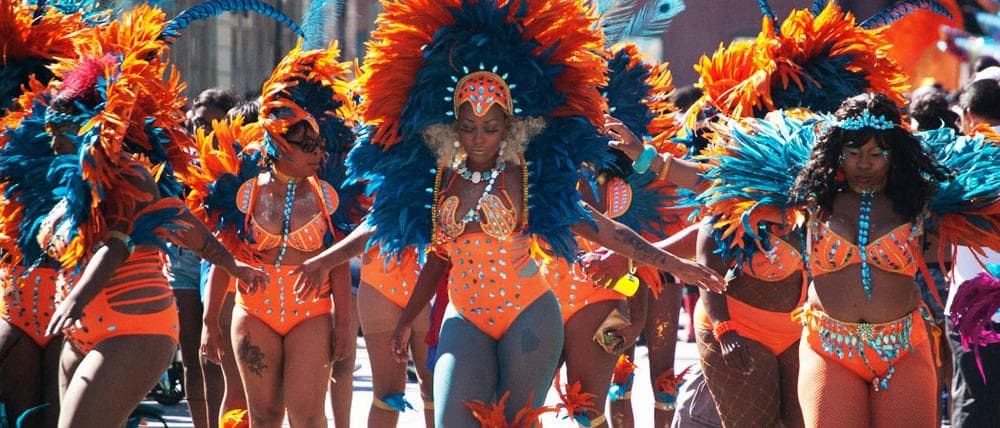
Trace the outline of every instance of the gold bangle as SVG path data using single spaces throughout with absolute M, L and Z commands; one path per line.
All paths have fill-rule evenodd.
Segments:
M 674 157 L 670 154 L 666 154 L 665 159 L 663 159 L 663 165 L 658 175 L 658 179 L 664 180 L 666 179 L 672 165 Z

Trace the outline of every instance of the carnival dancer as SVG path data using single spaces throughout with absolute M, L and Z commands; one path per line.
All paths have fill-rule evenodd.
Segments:
M 388 4 L 375 32 L 365 62 L 363 111 L 367 122 L 377 127 L 372 146 L 357 146 L 368 151 L 366 165 L 351 165 L 371 172 L 376 197 L 368 221 L 374 228 L 372 242 L 392 256 L 411 246 L 431 251 L 394 333 L 393 351 L 404 362 L 412 321 L 433 295 L 438 278 L 448 276 L 450 304 L 442 326 L 434 375 L 435 422 L 438 426 L 471 426 L 479 416 L 485 424 L 512 422 L 519 408 L 540 406 L 553 376 L 564 338 L 556 299 L 541 277 L 530 249 L 540 247 L 535 236 L 556 256 L 573 259 L 576 245 L 573 234 L 616 248 L 646 264 L 673 271 L 693 283 L 714 288 L 720 285 L 718 277 L 707 269 L 652 248 L 633 231 L 580 204 L 576 186 L 582 160 L 603 167 L 604 144 L 595 127 L 605 107 L 596 87 L 604 82 L 605 65 L 597 52 L 604 45 L 581 1 L 527 1 L 500 5 L 494 1 L 405 2 Z M 504 411 L 470 413 L 465 404 L 501 401 Z
M 33 152 L 22 152 L 35 174 L 11 185 L 32 182 L 30 187 L 49 186 L 37 201 L 20 200 L 15 203 L 38 205 L 46 212 L 16 211 L 31 214 L 18 236 L 22 244 L 32 239 L 47 256 L 59 261 L 62 277 L 80 274 L 72 285 L 64 281 L 56 294 L 57 306 L 46 329 L 47 336 L 65 332 L 67 342 L 61 358 L 60 385 L 62 396 L 59 426 L 104 426 L 110 421 L 121 424 L 170 362 L 177 345 L 177 313 L 163 270 L 161 247 L 167 237 L 210 258 L 252 284 L 264 281 L 262 273 L 236 262 L 203 227 L 190 227 L 192 218 L 175 198 L 161 198 L 161 192 L 179 188 L 173 173 L 184 174 L 186 137 L 180 130 L 182 97 L 177 77 L 167 78 L 166 42 L 159 37 L 167 23 L 162 12 L 142 5 L 115 21 L 82 34 L 75 54 L 54 64 L 52 91 L 40 91 L 18 102 L 21 111 L 10 114 L 7 119 L 20 117 L 29 122 L 41 114 L 52 145 L 34 146 Z M 4 149 L 23 150 L 24 141 L 9 141 Z M 147 351 L 140 359 L 132 351 L 139 346 Z
M 83 11 L 64 11 L 17 1 L 0 4 L 0 51 L 4 52 L 0 64 L 0 108 L 0 146 L 5 154 L 0 160 L 0 186 L 4 193 L 0 201 L 0 218 L 4 219 L 0 242 L 0 289 L 3 295 L 0 326 L 0 400 L 11 425 L 29 409 L 38 406 L 34 415 L 24 415 L 24 422 L 30 425 L 54 426 L 59 412 L 58 397 L 58 359 L 62 344 L 62 336 L 46 337 L 45 331 L 55 307 L 55 294 L 59 263 L 46 257 L 32 238 L 21 235 L 18 231 L 55 204 L 47 194 L 48 187 L 36 177 L 26 181 L 27 174 L 39 172 L 24 165 L 25 157 L 46 152 L 43 158 L 35 158 L 39 165 L 47 165 L 55 155 L 48 147 L 49 136 L 45 133 L 44 103 L 34 106 L 35 92 L 41 92 L 53 75 L 44 67 L 55 62 L 57 57 L 69 58 L 75 55 L 74 45 L 80 41 L 79 34 L 87 29 Z M 8 108 L 19 113 L 8 118 Z M 19 108 L 21 103 L 27 105 L 26 109 Z
M 562 395 L 569 413 L 581 426 L 605 426 L 604 408 L 617 358 L 631 345 L 647 325 L 647 300 L 652 296 L 649 306 L 654 318 L 661 319 L 663 310 L 676 312 L 680 293 L 670 293 L 673 299 L 664 296 L 664 303 L 658 300 L 664 285 L 656 268 L 633 266 L 630 271 L 607 282 L 597 283 L 590 279 L 581 264 L 557 259 L 543 267 L 543 273 L 559 301 L 566 332 L 563 358 L 566 362 L 568 390 Z M 595 172 L 587 166 L 579 188 L 584 200 L 597 210 L 655 241 L 665 239 L 668 233 L 678 231 L 685 226 L 686 212 L 671 210 L 675 187 L 649 173 L 640 173 L 641 163 L 635 165 L 620 152 L 607 148 L 615 157 L 615 162 Z M 600 89 L 608 101 L 609 109 L 640 132 L 659 151 L 672 151 L 680 157 L 684 152 L 683 146 L 668 141 L 681 126 L 673 117 L 675 110 L 669 100 L 673 88 L 667 64 L 651 64 L 634 44 L 619 44 L 608 49 L 608 84 Z M 651 360 L 659 360 L 654 370 L 666 371 L 673 368 L 673 334 L 661 334 L 651 337 Z M 625 305 L 626 295 L 609 287 L 623 279 L 637 287 L 640 282 L 646 285 Z M 577 241 L 582 251 L 594 251 L 600 246 L 581 238 Z M 622 399 L 627 392 L 622 388 L 612 399 Z M 667 341 L 671 346 L 656 346 Z
M 350 329 L 350 278 L 346 266 L 332 271 L 322 287 L 296 293 L 291 269 L 352 229 L 361 208 L 351 189 L 337 190 L 344 177 L 344 157 L 354 141 L 353 124 L 354 106 L 346 78 L 346 64 L 336 61 L 339 53 L 335 43 L 322 50 L 302 50 L 299 45 L 284 57 L 263 87 L 259 122 L 244 126 L 239 119 L 214 124 L 212 135 L 198 134 L 200 164 L 187 203 L 200 218 L 217 229 L 224 243 L 239 257 L 262 267 L 268 274 L 271 285 L 263 289 L 239 288 L 232 323 L 232 348 L 222 346 L 218 320 L 206 319 L 206 352 L 213 360 L 231 349 L 236 354 L 247 397 L 252 425 L 280 426 L 287 412 L 292 425 L 317 426 L 325 423 L 324 402 L 332 361 L 342 359 L 355 335 Z M 230 280 L 216 269 L 209 284 L 209 308 L 206 313 L 217 314 Z

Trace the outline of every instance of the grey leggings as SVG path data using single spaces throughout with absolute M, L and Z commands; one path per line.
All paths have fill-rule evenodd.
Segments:
M 558 302 L 550 290 L 528 305 L 501 338 L 495 341 L 458 314 L 454 307 L 449 305 L 441 329 L 437 361 L 434 372 L 435 426 L 442 428 L 479 427 L 465 403 L 477 400 L 489 403 L 497 401 L 506 391 L 511 392 L 504 409 L 508 422 L 512 421 L 517 412 L 527 404 L 537 407 L 542 405 L 554 376 L 564 339 L 564 333 Z M 528 403 L 528 398 L 534 392 L 532 403 Z

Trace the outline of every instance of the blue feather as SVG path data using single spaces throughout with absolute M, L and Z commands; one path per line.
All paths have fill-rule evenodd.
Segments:
M 610 46 L 628 37 L 658 37 L 668 28 L 674 18 L 686 8 L 683 0 L 622 0 L 602 14 L 602 24 L 606 37 L 606 45 Z
M 18 227 L 17 244 L 24 258 L 23 263 L 28 267 L 42 257 L 44 253 L 38 244 L 36 238 L 41 221 L 54 208 L 58 201 L 53 191 L 59 182 L 48 179 L 50 169 L 57 159 L 49 145 L 51 137 L 45 130 L 44 115 L 46 106 L 36 99 L 32 107 L 32 115 L 26 118 L 17 129 L 5 129 L 1 132 L 9 141 L 0 151 L 0 182 L 8 184 L 3 197 L 23 207 L 22 222 Z
M 975 20 L 985 34 L 994 39 L 1000 38 L 1000 15 L 992 14 L 984 12 L 977 12 L 975 15 Z
M 336 19 L 343 16 L 346 8 L 346 0 L 312 0 L 302 20 L 302 30 L 304 41 L 302 48 L 304 50 L 325 49 L 336 36 L 333 25 Z
M 942 214 L 958 214 L 968 211 L 983 208 L 1000 202 L 1000 147 L 985 139 L 982 135 L 971 136 L 957 136 L 952 129 L 944 128 L 923 132 L 917 134 L 928 153 L 953 174 L 948 181 L 938 183 L 938 189 L 931 201 L 929 209 L 936 216 L 931 218 L 930 224 L 934 224 Z M 966 215 L 967 220 L 982 227 L 985 233 L 1000 233 L 1000 231 L 990 230 L 987 224 L 971 215 Z
M 830 0 L 814 0 L 810 9 L 812 15 L 817 16 L 821 13 L 825 6 Z
M 758 4 L 761 10 L 762 14 L 773 22 L 777 22 L 776 16 L 773 11 L 767 0 L 758 0 Z
M 861 23 L 859 26 L 865 29 L 872 29 L 887 26 L 911 13 L 920 10 L 926 10 L 943 16 L 949 19 L 953 18 L 951 14 L 940 2 L 933 0 L 904 0 L 887 7 Z
M 166 245 L 167 242 L 164 233 L 168 233 L 185 229 L 180 220 L 184 210 L 183 206 L 172 206 L 150 211 L 144 213 L 133 222 L 130 236 L 134 245 L 141 245 L 156 246 L 165 252 L 169 251 Z
M 180 36 L 180 32 L 184 30 L 195 21 L 213 17 L 225 12 L 255 12 L 272 18 L 279 23 L 287 26 L 299 36 L 304 38 L 304 33 L 293 20 L 274 6 L 259 0 L 208 0 L 204 2 L 186 9 L 177 16 L 167 23 L 161 35 L 161 39 L 174 40 Z
M 723 238 L 721 229 L 714 229 L 712 234 L 717 244 L 717 250 L 725 260 L 741 264 L 748 261 L 760 246 L 767 249 L 768 239 L 765 224 L 752 224 L 748 220 L 752 210 L 764 206 L 787 208 L 797 205 L 799 201 L 792 200 L 788 195 L 798 174 L 807 162 L 817 137 L 816 128 L 820 121 L 813 119 L 801 121 L 782 114 L 777 118 L 775 123 L 758 119 L 752 121 L 748 128 L 733 127 L 727 136 L 731 153 L 718 156 L 718 165 L 705 173 L 705 178 L 716 183 L 713 187 L 689 201 L 689 206 L 695 209 L 694 217 L 705 206 L 731 199 L 754 201 L 756 205 L 742 215 L 741 222 L 745 232 L 743 246 L 738 246 L 734 241 L 736 234 Z

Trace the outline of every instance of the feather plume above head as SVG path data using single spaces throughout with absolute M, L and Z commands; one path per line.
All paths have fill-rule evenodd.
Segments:
M 28 82 L 29 77 L 33 76 L 45 85 L 53 75 L 46 67 L 60 58 L 67 58 L 75 55 L 76 45 L 82 41 L 80 34 L 88 28 L 83 19 L 83 13 L 65 13 L 55 8 L 32 5 L 20 0 L 0 1 L 0 115 L 8 108 L 21 91 L 21 87 Z
M 803 107 L 818 113 L 833 112 L 844 99 L 868 91 L 884 93 L 902 106 L 902 92 L 907 88 L 901 67 L 887 55 L 889 47 L 882 34 L 881 27 L 867 27 L 857 24 L 854 16 L 831 1 L 817 13 L 806 10 L 794 10 L 777 29 L 777 22 L 765 17 L 756 40 L 736 42 L 720 48 L 710 57 L 702 57 L 696 67 L 701 77 L 698 85 L 706 91 L 698 106 L 710 105 L 726 116 L 737 118 L 754 116 L 759 117 L 772 110 Z
M 441 162 L 436 153 L 444 153 L 423 135 L 433 125 L 453 125 L 456 84 L 468 74 L 483 71 L 498 76 L 510 88 L 514 121 L 544 121 L 544 129 L 533 126 L 523 146 L 529 175 L 528 232 L 549 242 L 557 254 L 572 259 L 576 245 L 568 226 L 591 219 L 581 206 L 576 187 L 579 165 L 586 161 L 600 166 L 609 161 L 607 146 L 597 129 L 608 106 L 596 88 L 605 84 L 605 62 L 600 53 L 604 44 L 591 9 L 582 1 L 410 0 L 388 2 L 368 45 L 360 86 L 365 95 L 361 108 L 364 121 L 375 128 L 370 145 L 357 147 L 366 153 L 352 158 L 384 157 L 368 166 L 350 162 L 353 177 L 374 177 L 368 188 L 376 195 L 368 221 L 376 228 L 372 240 L 386 253 L 397 253 L 412 245 L 424 250 L 429 243 L 432 225 L 430 211 L 434 198 L 434 180 Z

